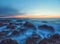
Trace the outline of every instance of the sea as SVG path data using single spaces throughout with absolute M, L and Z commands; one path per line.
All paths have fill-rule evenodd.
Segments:
M 59 34 L 60 35 L 60 18 L 0 18 L 0 32 L 3 32 L 3 31 L 9 31 L 9 33 L 7 33 L 8 37 L 4 37 L 6 39 L 6 38 L 10 38 L 17 41 L 19 44 L 25 44 L 25 42 L 28 37 L 31 37 L 33 33 L 34 33 L 38 35 L 41 36 L 42 39 L 47 38 L 51 35 L 53 35 L 53 34 Z M 20 28 L 24 28 L 25 29 L 25 28 L 23 25 L 27 22 L 31 23 L 31 25 L 34 25 L 34 26 L 36 29 L 34 29 L 30 27 L 26 29 L 26 31 L 24 33 L 21 32 L 19 35 L 14 36 L 12 35 L 13 30 L 19 30 Z M 11 30 L 10 28 L 7 28 L 7 26 L 9 26 L 9 23 L 12 23 L 12 25 L 15 25 L 16 26 L 15 29 L 13 29 Z M 47 26 L 46 29 L 41 28 L 40 30 L 39 26 L 43 26 L 44 25 Z M 48 26 L 51 26 L 53 29 L 49 30 Z M 5 20 L 7 20 L 8 22 L 1 22 Z M 1 40 L 0 41 L 3 39 L 3 37 L 0 37 Z M 21 23 L 22 25 L 19 25 Z M 2 24 L 5 24 L 5 25 L 2 25 Z M 8 20 L 10 20 L 9 22 Z M 1 34 L 0 36 L 2 36 Z M 3 23 L 1 24 L 1 23 Z M 2 26 L 1 25 L 2 25 Z M 5 35 L 4 35 L 5 36 Z

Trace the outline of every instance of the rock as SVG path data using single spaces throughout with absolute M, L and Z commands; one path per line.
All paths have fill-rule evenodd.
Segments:
M 7 29 L 15 29 L 17 27 L 14 25 L 9 25 L 8 24 Z
M 20 33 L 20 32 L 16 30 L 12 31 L 12 34 L 13 36 L 21 34 Z
M 37 27 L 42 30 L 48 30 L 52 32 L 54 32 L 55 31 L 53 27 L 51 26 L 46 25 L 42 25 Z
M 8 37 L 8 33 L 10 32 L 6 31 L 3 31 L 1 32 L 0 33 L 0 40 Z
M 22 28 L 18 28 L 18 31 L 21 33 L 25 33 L 27 30 L 28 29 Z
M 51 38 L 45 38 L 38 43 L 40 44 L 60 44 L 60 35 L 59 34 L 55 34 L 51 36 L 49 37 Z
M 19 31 L 24 33 L 26 30 L 24 29 L 19 29 L 21 30 Z
M 16 23 L 12 21 L 13 22 L 9 22 L 9 25 L 15 25 Z
M 36 34 L 31 34 L 33 35 L 26 40 L 26 44 L 38 44 L 38 43 L 41 39 L 41 37 L 40 36 Z
M 55 35 L 51 35 L 50 38 L 51 39 L 56 40 L 60 40 L 60 35 L 58 34 L 53 34 Z
M 1 44 L 18 44 L 17 41 L 10 39 L 4 39 L 6 40 L 2 40 L 0 43 Z
M 31 28 L 36 29 L 36 28 L 32 23 L 28 22 L 27 22 L 22 26 L 29 28 Z
M 0 27 L 4 26 L 4 24 L 2 23 L 0 23 Z
M 48 44 L 48 40 L 49 39 L 45 38 L 38 43 L 39 44 Z
M 2 31 L 1 33 L 0 31 L 0 36 L 6 36 L 8 33 L 8 31 Z
M 10 20 L 4 19 L 6 20 L 0 20 L 0 23 L 8 23 L 12 21 Z

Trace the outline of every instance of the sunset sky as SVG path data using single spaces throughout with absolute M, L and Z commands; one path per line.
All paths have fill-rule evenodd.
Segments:
M 0 0 L 0 17 L 8 17 L 12 18 L 16 17 L 17 18 L 22 18 L 20 17 L 25 18 L 60 18 L 60 0 Z

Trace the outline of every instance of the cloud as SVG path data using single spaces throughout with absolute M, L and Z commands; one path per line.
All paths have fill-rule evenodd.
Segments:
M 20 13 L 19 10 L 15 9 L 17 8 L 7 7 L 0 7 L 0 17 L 7 16 L 12 16 L 19 15 L 23 15 L 25 13 Z

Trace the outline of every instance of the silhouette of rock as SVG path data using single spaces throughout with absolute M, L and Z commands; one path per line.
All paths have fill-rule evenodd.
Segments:
M 27 21 L 24 25 L 24 27 L 36 29 L 36 28 L 32 23 L 28 22 Z
M 39 35 L 35 34 L 31 34 L 33 35 L 26 40 L 26 44 L 38 44 L 38 42 L 42 39 Z
M 9 38 L 9 39 L 2 40 L 0 43 L 1 44 L 18 44 L 18 42 Z
M 54 32 L 54 28 L 51 26 L 46 25 L 42 25 L 37 27 L 42 30 L 48 30 L 52 32 Z

